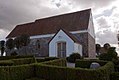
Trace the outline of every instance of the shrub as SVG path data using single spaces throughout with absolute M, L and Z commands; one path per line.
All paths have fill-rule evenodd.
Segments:
M 119 65 L 115 65 L 115 72 L 119 72 Z
M 46 57 L 45 60 L 46 61 L 58 59 L 60 58 L 54 57 Z
M 60 58 L 54 57 L 45 57 L 47 58 L 42 58 L 36 59 L 37 62 L 41 62 L 53 60 L 58 59 Z
M 11 53 L 11 56 L 17 56 L 17 53 L 15 51 Z
M 34 72 L 34 65 L 22 65 L 18 66 L 6 66 L 2 67 L 4 66 L 0 67 L 0 80 L 24 80 L 24 79 L 33 77 L 35 73 Z
M 110 47 L 107 53 L 104 53 L 99 56 L 100 61 L 101 60 L 112 61 L 113 59 L 117 59 L 117 54 L 115 50 L 115 47 L 111 47 L 111 49 Z
M 112 71 L 113 73 L 114 67 L 114 66 L 112 62 L 108 62 L 108 63 L 98 69 L 90 69 L 78 68 L 70 69 L 72 68 L 67 68 L 67 74 L 68 78 L 67 76 L 68 80 L 79 80 L 77 79 L 84 80 L 109 80 L 109 78 Z
M 22 58 L 18 59 L 12 59 L 12 60 L 14 63 L 14 65 L 21 65 L 26 64 L 30 64 L 35 62 L 34 58 Z
M 68 58 L 67 56 L 67 61 L 73 63 L 75 63 L 76 59 L 81 59 L 81 55 L 78 53 L 75 53 L 71 54 Z
M 100 72 L 96 71 L 96 70 L 91 70 L 91 69 L 75 68 L 74 70 L 73 68 L 67 68 L 67 80 L 101 80 L 101 79 L 99 79 Z M 103 79 L 102 80 L 103 80 Z
M 0 66 L 10 66 L 17 65 L 30 64 L 35 62 L 34 58 L 18 58 L 20 59 L 16 59 L 6 60 L 1 60 L 0 62 Z
M 61 66 L 66 66 L 66 60 L 64 59 L 56 59 L 58 60 L 54 60 L 42 62 L 42 64 L 50 65 Z
M 66 69 L 66 67 L 63 68 L 63 67 L 54 66 L 42 64 L 37 64 L 35 65 L 36 67 L 36 76 L 40 78 L 42 78 L 48 80 L 67 80 Z
M 10 75 L 9 70 L 9 66 L 0 66 L 0 80 L 10 80 L 10 76 L 9 73 Z
M 45 61 L 44 57 L 42 60 L 42 58 L 40 59 L 36 59 L 36 62 L 40 63 L 38 62 L 44 62 Z
M 91 63 L 96 62 L 100 64 L 102 66 L 104 66 L 107 62 L 108 61 L 98 60 L 81 60 L 77 59 L 75 65 L 75 67 L 88 68 L 90 68 Z
M 110 79 L 111 80 L 119 80 L 119 72 L 113 72 L 112 74 L 111 72 Z
M 35 76 L 34 67 L 34 65 L 20 65 L 18 66 L 11 66 L 9 67 L 9 71 L 10 75 L 9 73 L 10 77 L 10 80 L 22 80 L 33 77 Z
M 0 61 L 0 66 L 11 66 L 15 63 L 11 60 L 4 60 Z
M 29 55 L 31 56 L 0 56 L 0 60 L 7 60 L 12 59 L 25 58 L 33 58 L 33 55 Z
M 36 77 L 35 78 L 25 79 L 26 80 L 46 80 L 44 79 L 40 79 Z
M 42 79 L 51 80 L 80 80 L 78 79 L 83 80 L 110 80 L 109 78 L 111 73 L 113 72 L 114 68 L 114 66 L 112 62 L 109 62 L 103 66 L 97 69 L 92 69 L 76 68 L 71 68 L 63 67 L 62 64 L 63 64 L 67 61 L 64 59 L 56 59 L 58 60 L 53 60 L 45 62 L 39 63 L 29 64 L 14 66 L 0 66 L 0 80 L 22 80 L 29 79 L 33 77 L 37 77 Z
M 40 64 L 35 64 L 36 77 L 42 78 L 48 80 L 80 80 L 78 79 L 83 80 L 109 80 L 110 76 L 110 75 L 113 71 L 114 70 L 114 66 L 112 62 L 108 62 L 108 63 L 98 69 L 92 69 L 76 68 L 70 68 L 58 66 L 54 66 L 46 64 L 38 63 Z

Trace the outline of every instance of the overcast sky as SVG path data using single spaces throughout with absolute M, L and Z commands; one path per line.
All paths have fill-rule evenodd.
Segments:
M 107 42 L 115 46 L 117 46 L 117 40 L 116 35 L 119 29 L 118 27 L 119 25 L 119 0 L 0 0 L 0 40 L 6 39 L 5 38 L 11 31 L 16 25 L 30 22 L 34 21 L 37 19 L 50 16 L 62 14 L 71 12 L 78 11 L 90 8 L 92 9 L 93 18 L 95 30 L 96 38 L 96 43 L 98 43 L 102 45 Z

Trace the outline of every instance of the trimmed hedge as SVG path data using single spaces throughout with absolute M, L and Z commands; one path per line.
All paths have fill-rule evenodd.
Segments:
M 25 79 L 26 80 L 44 80 L 46 79 L 41 79 L 34 77 L 36 78 Z
M 75 67 L 88 68 L 90 68 L 90 66 L 92 62 L 97 62 L 98 63 L 102 66 L 106 64 L 107 62 L 108 61 L 98 60 L 81 60 L 77 59 L 75 65 Z
M 28 64 L 35 63 L 35 59 L 33 58 L 20 58 L 18 59 L 5 60 L 1 60 L 0 62 L 0 66 L 8 66 L 19 65 Z
M 11 61 L 15 62 L 14 63 L 14 65 L 19 65 L 28 64 L 35 63 L 35 59 L 33 58 L 21 58 L 19 59 L 12 59 Z
M 59 58 L 51 57 L 42 59 L 38 59 L 34 60 L 36 59 L 32 57 L 30 58 L 31 57 L 27 58 L 21 58 L 15 59 L 5 60 L 1 60 L 0 62 L 0 66 L 7 66 L 18 65 L 29 64 L 37 62 L 43 62 L 51 60 L 57 59 Z
M 119 65 L 115 65 L 115 71 L 118 72 L 119 72 Z
M 83 80 L 102 80 L 104 79 L 99 79 L 99 75 L 100 73 L 98 71 L 89 69 L 75 68 L 76 69 L 71 68 L 67 68 L 67 80 L 80 80 L 78 79 Z M 100 77 L 101 77 L 101 76 L 100 75 Z
M 58 59 L 56 60 L 48 61 L 37 64 L 35 64 L 35 68 L 36 74 L 37 77 L 42 78 L 48 80 L 66 80 L 66 74 L 65 76 L 66 72 L 66 67 L 62 67 L 62 66 L 66 66 L 66 60 L 64 59 Z M 63 74 L 65 75 L 62 75 Z
M 50 62 L 51 64 L 50 60 L 48 64 L 48 61 L 47 64 L 41 64 L 43 63 L 35 64 L 35 66 L 36 76 L 40 78 L 45 78 L 47 80 L 80 80 L 78 79 L 83 80 L 110 80 L 110 75 L 114 70 L 114 64 L 111 62 L 109 62 L 103 66 L 97 69 L 92 69 L 76 68 L 70 68 L 59 66 L 52 66 L 52 64 L 49 65 Z
M 42 60 L 42 58 L 40 59 L 36 59 L 37 64 L 38 63 L 43 62 L 45 61 L 44 57 Z
M 42 62 L 42 64 L 51 65 L 60 66 L 64 66 L 65 68 L 66 64 L 66 60 L 64 59 L 56 59 L 58 60 L 54 60 Z
M 44 58 L 40 58 L 35 60 L 39 63 L 40 62 L 41 62 L 53 60 L 58 59 L 60 58 L 54 57 L 46 57 Z
M 18 66 L 8 66 L 0 67 L 0 77 L 1 75 L 0 80 L 25 80 L 26 78 L 30 78 L 36 75 L 33 74 L 35 74 L 34 71 L 34 65 L 22 65 Z
M 107 64 L 103 66 L 98 69 L 91 69 L 77 68 L 73 69 L 69 68 L 67 68 L 67 80 L 79 80 L 77 79 L 84 80 L 110 80 L 110 75 L 112 71 L 113 73 L 114 67 L 114 66 L 112 62 L 108 62 Z
M 30 64 L 21 65 L 13 66 L 0 66 L 0 80 L 22 80 L 29 79 L 33 77 L 37 77 L 42 79 L 51 80 L 80 80 L 78 79 L 83 80 L 110 80 L 110 75 L 114 70 L 114 64 L 111 62 L 106 63 L 105 65 L 97 69 L 92 69 L 78 68 L 80 67 L 76 68 L 69 68 L 65 67 L 66 65 L 66 60 L 64 59 L 56 59 L 58 60 L 54 60 L 40 63 Z
M 33 58 L 32 54 L 31 56 L 0 56 L 0 60 L 7 60 L 12 59 L 25 58 Z
M 119 72 L 113 72 L 110 76 L 110 80 L 119 80 Z
M 11 66 L 15 63 L 11 60 L 4 60 L 0 61 L 0 66 Z
M 45 61 L 55 60 L 56 59 L 60 59 L 56 57 L 45 57 Z
M 36 72 L 36 76 L 40 78 L 42 78 L 48 80 L 67 80 L 66 69 L 66 67 L 62 67 L 49 65 L 41 64 L 37 64 L 35 65 L 36 67 L 35 66 Z

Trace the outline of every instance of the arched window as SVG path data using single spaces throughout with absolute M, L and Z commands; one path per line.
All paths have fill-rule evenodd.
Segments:
M 40 49 L 40 41 L 38 39 L 36 42 L 37 49 Z
M 66 42 L 58 42 L 57 45 L 57 56 L 61 58 L 64 57 L 66 57 Z

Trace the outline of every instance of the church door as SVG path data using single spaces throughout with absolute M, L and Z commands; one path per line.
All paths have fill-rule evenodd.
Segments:
M 57 45 L 57 55 L 59 58 L 63 58 L 66 57 L 66 42 L 58 42 Z

